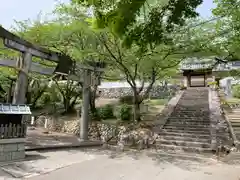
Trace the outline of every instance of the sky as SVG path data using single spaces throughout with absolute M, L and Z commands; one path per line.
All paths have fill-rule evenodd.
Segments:
M 57 0 L 59 1 L 53 0 L 0 0 L 1 1 L 2 1 L 0 8 L 0 24 L 4 27 L 8 29 L 9 29 L 13 26 L 15 21 L 13 20 L 20 21 L 30 19 L 36 19 L 40 11 L 43 15 L 45 15 L 50 14 L 57 2 L 62 2 L 67 3 L 71 0 Z M 201 16 L 206 18 L 211 16 L 211 8 L 214 8 L 214 4 L 213 4 L 212 0 L 204 0 L 204 2 L 197 10 L 200 14 Z

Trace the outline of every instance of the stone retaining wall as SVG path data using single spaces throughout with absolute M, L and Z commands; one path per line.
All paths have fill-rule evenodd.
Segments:
M 130 95 L 133 95 L 133 93 L 130 87 L 118 87 L 116 88 L 100 88 L 98 89 L 99 93 L 99 96 L 103 98 L 117 98 Z M 170 97 L 174 95 L 178 88 L 179 87 L 175 86 L 171 85 L 173 86 L 168 86 L 167 88 L 162 86 L 154 86 L 150 92 L 149 97 L 154 98 L 160 98 L 162 99 Z M 146 87 L 143 91 L 144 92 L 146 91 Z
M 0 142 L 0 162 L 4 162 L 11 161 L 21 160 L 25 158 L 25 140 L 26 139 L 22 138 L 14 139 L 1 139 Z

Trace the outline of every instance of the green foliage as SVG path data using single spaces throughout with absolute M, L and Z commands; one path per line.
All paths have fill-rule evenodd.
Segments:
M 131 106 L 127 104 L 124 104 L 120 105 L 120 106 L 116 108 L 116 115 L 117 119 L 124 121 L 128 121 L 132 119 L 132 106 Z
M 150 100 L 145 100 L 147 101 L 143 104 L 150 105 L 166 105 L 168 103 L 168 99 L 148 99 Z
M 213 82 L 209 82 L 206 84 L 211 85 L 217 85 L 217 82 L 215 81 L 211 81 Z
M 39 98 L 38 103 L 42 106 L 50 104 L 51 100 L 51 94 L 48 92 L 44 92 L 40 99 Z
M 50 87 L 46 88 L 39 98 L 36 99 L 36 102 L 34 102 L 34 106 L 35 105 L 38 107 L 43 107 L 47 105 L 54 104 L 62 102 L 62 100 L 61 95 L 57 89 L 58 88 L 51 86 L 53 87 Z
M 102 107 L 98 108 L 98 114 L 100 118 L 101 119 L 105 120 L 106 119 L 112 119 L 114 116 L 114 112 L 113 114 L 114 110 L 114 106 L 109 104 L 106 105 Z
M 122 104 L 126 104 L 130 105 L 134 104 L 134 97 L 131 95 L 127 95 L 129 96 L 124 96 L 120 97 L 119 102 Z
M 128 41 L 132 41 L 130 43 L 136 40 L 143 44 L 144 43 L 157 43 L 162 42 L 164 35 L 164 30 L 173 31 L 176 27 L 184 25 L 185 20 L 188 18 L 192 18 L 198 15 L 195 11 L 196 7 L 202 3 L 202 0 L 178 0 L 160 1 L 138 0 L 122 0 L 118 1 L 106 0 L 72 0 L 72 4 L 78 4 L 82 6 L 87 7 L 94 6 L 94 14 L 96 18 L 95 24 L 100 28 L 108 27 L 116 34 L 121 35 L 119 36 L 125 35 L 128 37 Z
M 188 88 L 186 86 L 182 85 L 181 84 L 180 90 L 186 90 Z
M 240 85 L 237 85 L 233 86 L 233 97 L 238 98 L 240 99 Z
M 221 38 L 221 42 L 219 46 L 224 53 L 225 51 L 225 56 L 227 60 L 232 61 L 239 60 L 240 56 L 240 50 L 239 46 L 240 40 L 240 20 L 239 22 L 240 14 L 240 4 L 238 0 L 215 0 L 214 2 L 216 3 L 217 7 L 213 10 L 213 14 L 218 17 L 220 17 L 216 24 L 216 32 L 223 31 L 223 30 L 227 32 L 225 36 L 225 38 Z

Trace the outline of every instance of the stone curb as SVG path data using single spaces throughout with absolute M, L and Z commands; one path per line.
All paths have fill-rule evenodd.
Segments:
M 229 129 L 230 137 L 231 137 L 233 141 L 233 145 L 236 147 L 238 147 L 239 143 L 240 144 L 237 138 L 231 123 L 227 115 L 227 113 L 223 106 L 220 104 L 220 107 L 222 111 L 222 115 L 227 124 L 227 125 Z M 220 99 L 220 93 L 221 92 L 217 91 L 218 98 Z
M 168 121 L 170 115 L 172 114 L 180 99 L 184 93 L 185 91 L 180 90 L 180 91 L 176 93 L 176 94 L 168 103 L 167 107 L 164 109 L 163 109 L 162 113 L 163 111 L 164 116 L 162 121 L 163 121 L 160 127 L 160 129 L 162 129 Z
M 40 146 L 42 145 L 31 147 L 25 147 L 25 151 L 36 151 L 53 150 L 59 150 L 75 148 L 85 148 L 89 147 L 87 148 L 94 147 L 99 147 L 103 145 L 103 143 L 99 141 L 83 141 L 85 142 L 81 142 L 76 144 L 77 143 L 71 144 L 55 145 L 46 145 Z
M 231 123 L 226 113 L 226 111 L 223 107 L 222 109 L 224 118 L 229 128 L 230 136 L 233 140 L 234 147 L 235 145 L 236 147 L 240 144 L 237 138 Z
M 223 113 L 222 114 L 228 126 L 229 130 L 230 136 L 233 140 L 233 145 L 236 147 L 238 147 L 240 143 L 238 139 L 237 138 L 231 123 L 228 117 L 226 110 L 222 107 L 221 108 Z

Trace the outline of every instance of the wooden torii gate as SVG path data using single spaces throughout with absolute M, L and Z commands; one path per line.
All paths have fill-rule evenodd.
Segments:
M 22 57 L 18 60 L 0 59 L 0 65 L 5 66 L 12 67 L 16 68 L 16 63 L 18 66 L 19 72 L 15 87 L 13 100 L 13 104 L 25 104 L 25 96 L 27 91 L 28 81 L 28 74 L 30 71 L 39 73 L 47 75 L 55 73 L 59 73 L 69 75 L 69 72 L 72 72 L 74 64 L 70 57 L 49 50 L 33 44 L 29 42 L 24 40 L 0 26 L 0 36 L 3 40 L 5 47 L 16 50 L 22 53 Z M 104 70 L 101 68 L 95 68 L 91 66 L 84 66 L 77 64 L 78 68 L 81 68 L 82 70 L 81 74 L 77 73 L 70 73 L 73 75 L 74 79 L 83 82 L 83 98 L 82 115 L 80 121 L 80 139 L 84 141 L 88 139 L 89 107 L 90 101 L 89 103 L 90 88 L 91 84 L 96 82 L 91 81 L 91 72 L 101 72 Z M 48 68 L 44 68 L 40 65 L 31 61 L 33 56 L 50 61 L 58 63 L 56 69 Z M 79 78 L 79 75 L 83 76 Z

